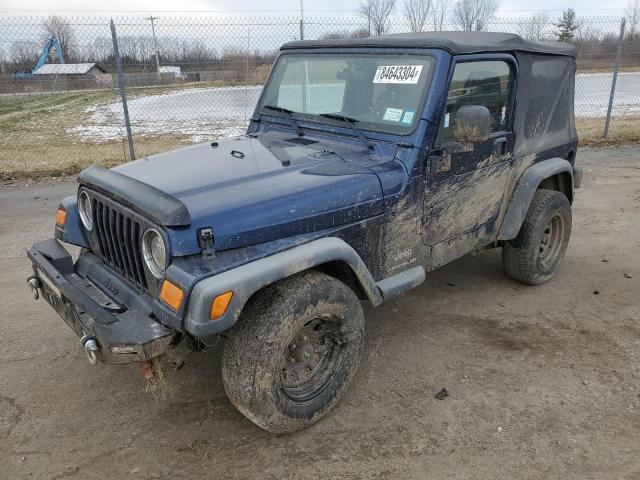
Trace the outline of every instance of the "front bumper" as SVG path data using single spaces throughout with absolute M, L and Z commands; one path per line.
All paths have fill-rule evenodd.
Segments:
M 145 361 L 165 353 L 177 341 L 177 333 L 156 321 L 152 313 L 150 298 L 136 291 L 108 268 L 91 253 L 84 253 L 74 266 L 71 256 L 55 238 L 35 243 L 27 253 L 33 265 L 34 275 L 30 277 L 30 286 L 48 302 L 82 340 L 87 350 L 87 342 L 94 340 L 92 354 L 105 363 L 118 364 Z M 129 305 L 124 305 L 118 298 L 129 298 Z

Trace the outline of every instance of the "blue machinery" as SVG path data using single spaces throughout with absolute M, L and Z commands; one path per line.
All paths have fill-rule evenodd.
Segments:
M 16 72 L 12 75 L 14 79 L 26 79 L 31 78 L 31 76 L 47 62 L 51 49 L 55 49 L 56 55 L 62 65 L 65 63 L 61 45 L 59 40 L 54 36 L 49 36 L 39 57 L 33 68 L 29 71 Z

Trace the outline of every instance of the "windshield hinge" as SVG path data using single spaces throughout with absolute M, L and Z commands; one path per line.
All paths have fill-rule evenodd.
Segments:
M 212 228 L 203 228 L 198 231 L 198 244 L 202 251 L 202 255 L 206 257 L 212 256 L 214 255 L 214 251 L 213 247 L 214 243 L 214 236 Z

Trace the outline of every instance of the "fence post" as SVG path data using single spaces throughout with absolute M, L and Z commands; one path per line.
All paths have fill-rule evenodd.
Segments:
M 249 64 L 250 44 L 251 46 L 250 37 L 250 26 L 251 25 L 247 24 L 247 34 L 246 55 L 245 76 L 245 80 L 244 91 L 245 95 L 244 110 L 244 123 L 247 124 L 247 118 L 248 96 L 249 72 Z
M 304 9 L 303 0 L 300 0 L 300 20 L 299 24 L 300 30 L 300 40 L 304 40 Z
M 623 18 L 621 22 L 620 33 L 617 48 L 612 81 L 609 101 L 603 136 L 604 138 L 608 138 L 609 129 L 613 105 L 619 68 L 621 61 L 623 49 L 626 22 L 626 18 Z
M 111 20 L 110 25 L 117 73 L 119 89 L 122 101 L 123 110 L 128 142 L 131 161 L 135 160 L 135 152 L 129 116 L 126 94 L 125 83 L 122 68 L 115 26 L 113 20 Z

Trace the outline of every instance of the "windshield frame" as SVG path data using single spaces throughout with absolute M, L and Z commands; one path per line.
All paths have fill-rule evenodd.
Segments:
M 398 56 L 403 58 L 416 57 L 429 60 L 428 77 L 425 82 L 424 87 L 416 106 L 416 118 L 410 128 L 402 131 L 391 129 L 382 124 L 377 128 L 374 123 L 356 122 L 357 128 L 362 131 L 402 137 L 412 136 L 418 128 L 423 117 L 425 107 L 437 66 L 438 57 L 431 52 L 423 49 L 410 51 L 393 48 L 380 48 L 370 49 L 345 47 L 344 49 L 317 49 L 311 50 L 307 49 L 289 50 L 279 53 L 264 85 L 256 105 L 255 114 L 273 116 L 286 119 L 286 115 L 263 108 L 267 88 L 273 80 L 276 69 L 285 56 L 308 56 L 319 55 L 371 57 L 371 56 L 390 57 Z M 350 126 L 341 120 L 335 120 L 315 114 L 294 111 L 293 113 L 300 122 L 311 123 L 322 125 L 338 126 L 351 130 Z

